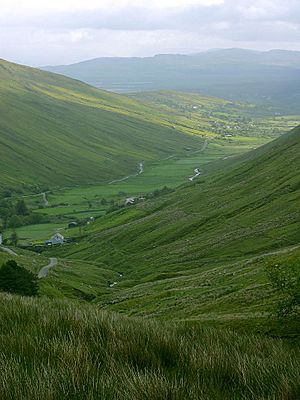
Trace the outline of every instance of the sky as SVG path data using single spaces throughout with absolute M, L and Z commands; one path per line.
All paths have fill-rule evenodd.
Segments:
M 277 49 L 300 50 L 300 0 L 84 0 L 0 0 L 0 58 L 28 65 L 38 66 L 68 64 L 92 58 L 112 56 L 150 56 L 163 53 L 177 53 L 186 54 L 199 52 L 214 48 L 229 48 L 236 47 L 259 50 Z

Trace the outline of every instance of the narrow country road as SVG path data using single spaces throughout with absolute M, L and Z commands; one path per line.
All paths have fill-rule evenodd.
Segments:
M 17 256 L 19 255 L 12 250 L 6 247 L 2 246 L 0 246 L 0 250 L 1 249 L 5 252 L 13 256 Z
M 47 201 L 47 196 L 45 192 L 43 192 L 42 195 L 43 200 L 44 204 L 44 206 L 48 207 L 50 205 L 48 199 Z
M 38 278 L 40 279 L 46 277 L 49 271 L 52 267 L 56 266 L 58 262 L 57 259 L 58 258 L 52 257 L 50 260 L 49 264 L 41 269 L 38 274 Z

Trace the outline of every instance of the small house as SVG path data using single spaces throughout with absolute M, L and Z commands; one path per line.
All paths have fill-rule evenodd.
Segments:
M 64 242 L 64 236 L 59 233 L 57 233 L 53 236 L 52 236 L 50 240 L 45 241 L 45 244 L 48 245 L 56 245 L 63 244 Z

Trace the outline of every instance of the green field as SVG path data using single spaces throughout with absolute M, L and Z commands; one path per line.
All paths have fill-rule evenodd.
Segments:
M 169 188 L 175 188 L 187 182 L 189 177 L 193 176 L 195 167 L 200 167 L 203 174 L 212 168 L 211 164 L 217 160 L 228 159 L 243 153 L 266 142 L 267 138 L 257 138 L 238 137 L 223 139 L 212 139 L 195 151 L 188 151 L 184 157 L 176 155 L 170 156 L 165 159 L 155 162 L 144 163 L 144 169 L 143 173 L 119 182 L 108 184 L 83 186 L 74 188 L 48 192 L 46 195 L 49 202 L 49 206 L 41 208 L 43 201 L 43 195 L 24 196 L 26 201 L 37 213 L 41 213 L 49 217 L 52 222 L 46 224 L 25 226 L 15 229 L 22 244 L 48 239 L 58 228 L 67 228 L 69 222 L 78 219 L 103 216 L 110 205 L 102 206 L 101 201 L 104 197 L 108 202 L 112 200 L 119 204 L 124 204 L 127 197 L 134 196 L 141 197 L 165 186 Z M 66 230 L 62 230 L 67 237 L 79 234 L 79 229 Z M 12 230 L 5 231 L 5 237 L 10 238 Z
M 49 239 L 53 234 L 57 232 L 64 233 L 65 227 L 65 223 L 58 223 L 56 224 L 52 223 L 47 224 L 40 224 L 25 226 L 19 228 L 13 229 L 18 233 L 20 243 L 25 243 L 33 241 L 37 241 Z M 10 229 L 5 232 L 5 237 L 10 237 L 13 231 L 14 230 Z

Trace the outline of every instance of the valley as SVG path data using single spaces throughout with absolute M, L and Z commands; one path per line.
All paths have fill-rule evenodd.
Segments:
M 299 396 L 299 356 L 300 162 L 300 114 L 283 106 L 278 113 L 274 105 L 224 99 L 198 94 L 166 90 L 131 93 L 125 96 L 107 92 L 66 77 L 0 60 L 1 119 L 0 124 L 1 179 L 0 186 L 0 299 L 1 357 L 0 399 L 82 399 L 133 400 L 155 399 L 252 400 L 261 399 L 296 400 Z
M 89 298 L 107 309 L 130 314 L 184 320 L 194 322 L 263 331 L 275 329 L 267 316 L 276 294 L 272 292 L 264 268 L 266 262 L 276 262 L 287 257 L 299 257 L 299 212 L 296 199 L 300 195 L 297 175 L 299 136 L 299 129 L 257 150 L 242 156 L 233 162 L 229 159 L 220 161 L 223 165 L 221 169 L 209 171 L 193 183 L 186 183 L 177 190 L 128 208 L 123 208 L 99 219 L 85 229 L 75 244 L 47 251 L 47 255 L 56 254 L 63 262 L 55 269 L 58 275 L 50 273 L 47 284 L 63 296 Z M 252 197 L 244 196 L 245 186 Z M 282 169 L 273 168 L 279 162 Z M 103 269 L 107 273 L 103 280 Z M 111 287 L 112 282 L 118 283 Z
M 145 163 L 143 173 L 124 178 L 120 178 L 103 184 L 98 184 L 53 190 L 45 194 L 49 205 L 45 207 L 44 194 L 20 196 L 15 199 L 24 198 L 26 202 L 36 213 L 45 215 L 50 222 L 42 224 L 13 228 L 18 233 L 20 244 L 24 244 L 47 239 L 58 230 L 69 236 L 75 233 L 74 229 L 69 230 L 65 228 L 71 221 L 92 217 L 96 218 L 103 215 L 114 205 L 125 205 L 126 198 L 133 197 L 142 198 L 165 187 L 173 189 L 187 182 L 195 167 L 200 166 L 205 171 L 215 161 L 241 154 L 250 149 L 266 142 L 265 138 L 259 139 L 255 138 L 249 139 L 239 138 L 235 140 L 227 139 L 223 140 L 211 139 L 202 151 L 202 144 L 200 149 L 195 151 L 187 150 L 185 156 L 173 155 L 158 161 Z M 4 233 L 4 238 L 9 238 L 13 229 L 9 229 Z M 135 168 L 138 172 L 138 164 Z
M 128 155 L 124 171 L 124 157 L 121 153 L 121 147 L 117 152 L 111 168 L 100 178 L 96 168 L 103 170 L 103 163 L 110 164 L 109 158 L 97 160 L 83 153 L 82 145 L 78 143 L 77 156 L 80 161 L 89 163 L 92 159 L 100 165 L 92 164 L 88 167 L 81 165 L 80 170 L 66 173 L 61 163 L 50 170 L 56 184 L 50 184 L 50 176 L 47 177 L 48 185 L 42 184 L 44 177 L 36 179 L 34 185 L 19 181 L 5 187 L 11 187 L 8 201 L 13 202 L 23 198 L 40 220 L 39 224 L 20 226 L 13 222 L 9 223 L 4 236 L 7 240 L 15 230 L 19 238 L 19 244 L 41 244 L 58 231 L 68 237 L 76 236 L 83 228 L 67 229 L 69 223 L 102 216 L 110 209 L 126 202 L 126 198 L 134 196 L 143 198 L 148 194 L 166 187 L 173 189 L 186 182 L 196 168 L 207 165 L 211 167 L 213 161 L 235 156 L 259 146 L 277 137 L 300 123 L 300 115 L 276 115 L 266 107 L 248 103 L 239 103 L 196 94 L 167 91 L 131 94 L 131 98 L 107 93 L 58 76 L 60 89 L 54 88 L 51 75 L 12 65 L 8 71 L 16 79 L 20 76 L 28 81 L 39 96 L 40 105 L 48 106 L 49 99 L 63 101 L 60 106 L 81 107 L 86 102 L 91 112 L 98 108 L 101 130 L 104 121 L 110 124 L 110 113 L 114 112 L 114 124 L 118 117 L 131 116 L 146 124 L 150 123 L 159 126 L 159 136 L 166 129 L 168 133 L 165 141 L 160 142 L 159 150 L 156 150 L 157 143 L 155 138 L 151 139 L 153 146 L 153 155 L 149 157 L 149 146 L 137 154 Z M 49 124 L 48 116 L 44 114 L 46 124 L 51 131 L 70 129 L 65 123 L 60 127 L 53 123 Z M 31 79 L 36 77 L 47 89 L 47 98 Z M 141 161 L 145 167 L 143 174 L 136 176 Z M 40 151 L 32 148 L 34 157 L 40 158 Z M 202 145 L 208 143 L 208 148 L 202 152 Z M 17 98 L 18 91 L 15 87 L 13 94 Z M 103 130 L 96 133 L 103 138 Z M 109 125 L 111 129 L 115 129 L 115 125 Z M 75 114 L 72 123 L 76 123 Z M 94 146 L 87 151 L 94 151 Z M 132 134 L 137 134 L 135 129 Z

